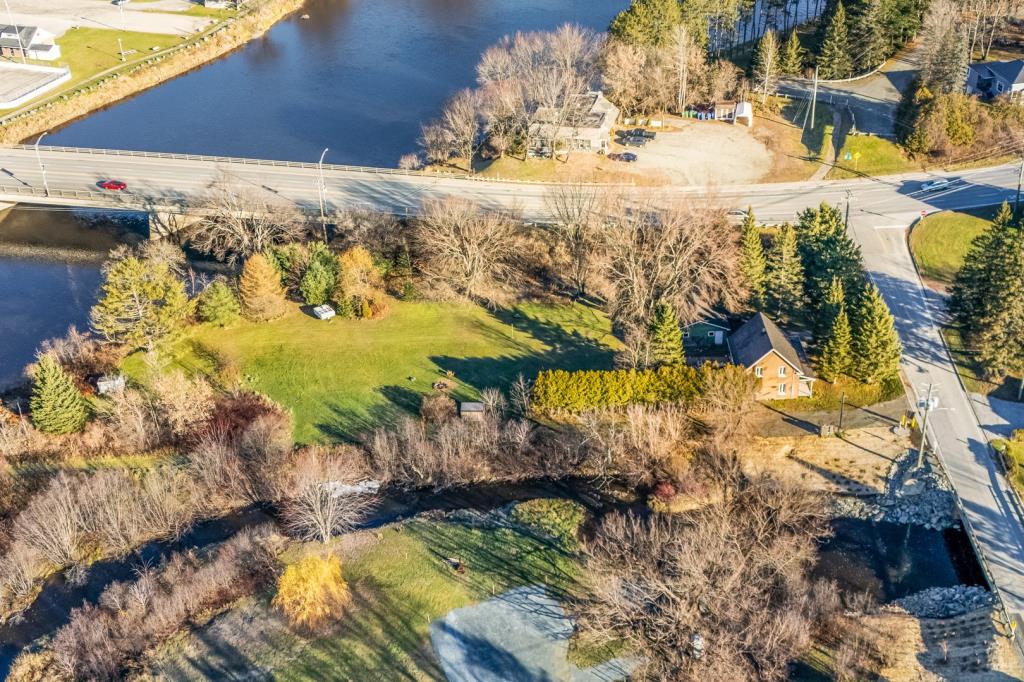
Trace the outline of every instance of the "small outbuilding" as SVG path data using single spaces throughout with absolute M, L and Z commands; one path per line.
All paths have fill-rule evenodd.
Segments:
M 752 127 L 754 122 L 754 114 L 752 102 L 743 101 L 736 104 L 735 112 L 733 120 L 733 124 L 738 124 L 745 123 L 748 127 Z
M 460 402 L 458 412 L 460 418 L 482 420 L 484 417 L 485 411 L 483 402 L 467 402 Z
M 329 304 L 323 304 L 313 308 L 312 312 L 315 317 L 320 320 L 328 320 L 336 316 L 336 312 Z
M 106 395 L 123 391 L 126 386 L 126 381 L 124 375 L 106 375 L 102 376 L 96 380 L 96 386 L 97 392 L 101 395 Z

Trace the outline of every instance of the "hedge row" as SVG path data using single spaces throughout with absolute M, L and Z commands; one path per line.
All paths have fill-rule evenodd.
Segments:
M 576 412 L 602 407 L 612 407 L 640 403 L 680 403 L 687 402 L 698 394 L 701 384 L 699 371 L 685 365 L 677 365 L 644 370 L 595 370 L 570 372 L 563 370 L 542 371 L 535 381 L 532 392 L 532 404 L 536 409 Z

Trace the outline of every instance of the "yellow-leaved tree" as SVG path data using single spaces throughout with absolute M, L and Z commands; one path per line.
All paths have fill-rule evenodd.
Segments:
M 313 555 L 287 567 L 279 578 L 273 605 L 282 611 L 293 625 L 312 630 L 321 629 L 341 617 L 345 608 L 351 601 L 351 594 L 342 575 L 341 562 L 338 557 Z

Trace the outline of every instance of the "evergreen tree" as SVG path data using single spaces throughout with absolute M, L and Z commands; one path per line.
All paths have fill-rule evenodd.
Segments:
M 321 305 L 329 299 L 336 285 L 337 278 L 336 269 L 332 268 L 333 257 L 329 261 L 319 258 L 314 258 L 309 264 L 300 282 L 299 289 L 307 305 Z
M 143 258 L 129 251 L 122 251 L 103 266 L 104 280 L 99 301 L 90 311 L 90 323 L 93 329 L 110 341 L 123 344 L 133 349 L 143 347 L 152 350 L 158 342 L 180 332 L 194 307 L 186 294 L 184 282 L 174 271 L 167 260 Z
M 846 297 L 845 294 L 845 288 L 840 278 L 834 276 L 831 281 L 826 299 L 822 309 L 822 318 L 825 323 L 822 328 L 830 331 L 840 310 L 845 308 Z
M 669 43 L 672 29 L 681 23 L 682 17 L 679 0 L 632 0 L 630 6 L 614 18 L 610 24 L 609 31 L 613 36 L 628 43 L 646 46 L 663 47 Z
M 871 71 L 885 62 L 889 55 L 890 45 L 889 39 L 882 22 L 883 16 L 883 0 L 864 0 L 860 11 L 855 18 L 853 36 L 853 42 L 859 53 L 855 66 L 860 73 Z
M 853 362 L 852 347 L 853 343 L 851 327 L 844 303 L 840 303 L 827 338 L 822 348 L 820 363 L 820 369 L 823 376 L 834 383 L 838 376 L 851 373 Z
M 255 253 L 246 260 L 239 284 L 239 296 L 243 314 L 248 318 L 255 321 L 266 321 L 278 318 L 286 312 L 287 306 L 284 290 L 277 272 L 262 253 Z
M 81 431 L 87 419 L 87 407 L 84 399 L 72 380 L 55 358 L 48 354 L 40 356 L 34 379 L 30 405 L 33 424 L 41 431 L 52 434 L 65 434 Z
M 682 341 L 682 335 L 678 320 L 672 306 L 666 302 L 660 300 L 655 306 L 648 328 L 648 338 L 650 346 L 650 356 L 652 364 L 656 366 L 667 365 L 676 365 L 685 363 L 685 356 Z
M 790 33 L 788 38 L 782 50 L 780 62 L 780 72 L 785 75 L 790 76 L 799 76 L 803 74 L 805 55 L 805 51 L 800 42 L 796 29 L 793 29 Z
M 859 299 L 853 346 L 854 355 L 853 370 L 856 378 L 866 383 L 873 384 L 897 375 L 902 348 L 894 323 L 893 317 L 879 291 L 873 284 L 868 284 L 864 289 Z
M 775 315 L 796 316 L 801 312 L 803 305 L 803 287 L 804 273 L 797 246 L 796 234 L 791 224 L 787 223 L 781 227 L 772 244 L 768 254 L 766 276 L 766 296 L 768 305 Z
M 222 280 L 218 279 L 209 285 L 203 292 L 199 298 L 198 307 L 198 315 L 201 321 L 221 326 L 225 326 L 237 320 L 240 314 L 240 306 L 237 297 L 228 284 Z
M 753 84 L 755 89 L 760 91 L 762 105 L 766 101 L 767 97 L 775 92 L 780 71 L 780 52 L 778 40 L 775 31 L 767 30 L 759 41 L 753 64 Z
M 863 281 L 863 263 L 860 249 L 846 233 L 843 213 L 837 208 L 823 203 L 816 209 L 808 209 L 802 212 L 796 228 L 800 254 L 805 276 L 804 288 L 807 298 L 813 303 L 814 325 L 819 331 L 830 328 L 833 312 L 822 308 L 828 300 L 829 291 L 834 277 L 839 279 L 846 293 L 852 298 L 858 293 Z
M 848 78 L 853 75 L 853 65 L 850 50 L 846 13 L 843 3 L 839 0 L 836 5 L 827 27 L 818 56 L 819 77 L 826 79 L 841 79 Z
M 364 319 L 370 319 L 373 314 L 371 305 L 368 298 L 362 297 L 359 311 L 359 316 Z
M 949 307 L 956 321 L 968 335 L 977 333 L 982 320 L 991 315 L 992 307 L 1005 293 L 1006 286 L 1004 260 L 1013 248 L 1015 220 L 1008 203 L 1004 202 L 988 229 L 975 238 L 954 281 L 950 298 Z
M 749 302 L 752 307 L 759 309 L 765 305 L 765 284 L 767 263 L 763 246 L 760 229 L 754 216 L 752 209 L 748 209 L 747 215 L 742 226 L 740 264 L 740 268 L 746 280 L 749 292 Z

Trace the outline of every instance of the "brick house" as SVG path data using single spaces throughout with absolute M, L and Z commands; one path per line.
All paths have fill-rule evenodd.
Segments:
M 812 396 L 815 379 L 802 353 L 784 332 L 769 318 L 758 311 L 728 338 L 734 363 L 745 367 L 761 380 L 757 396 L 759 400 L 787 399 Z

